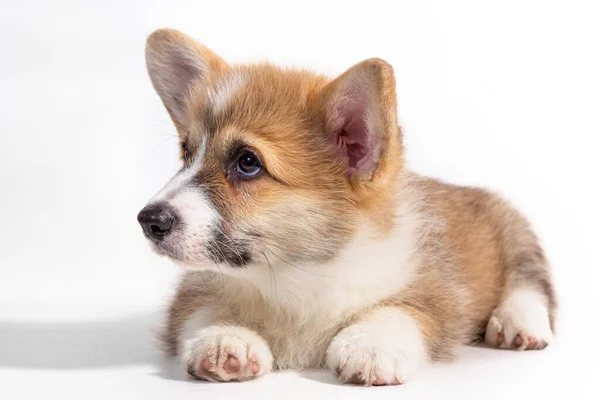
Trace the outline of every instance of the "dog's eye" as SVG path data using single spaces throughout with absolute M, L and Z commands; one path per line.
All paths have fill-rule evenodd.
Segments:
M 262 167 L 259 160 L 256 155 L 251 152 L 246 150 L 247 151 L 243 151 L 237 160 L 235 167 L 237 173 L 247 178 L 253 178 L 259 175 L 262 170 Z

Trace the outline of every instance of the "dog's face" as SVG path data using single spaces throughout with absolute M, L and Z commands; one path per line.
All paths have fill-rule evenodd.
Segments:
M 184 265 L 195 268 L 208 268 L 223 263 L 233 268 L 248 267 L 255 263 L 279 264 L 324 263 L 334 258 L 349 240 L 364 219 L 383 219 L 386 192 L 402 166 L 401 144 L 396 119 L 394 81 L 391 68 L 381 60 L 368 60 L 357 65 L 334 81 L 306 72 L 280 69 L 270 65 L 230 66 L 209 50 L 178 32 L 160 29 L 149 37 L 147 47 L 147 61 L 150 77 L 178 130 L 181 147 L 182 168 L 137 216 L 144 232 L 156 251 Z

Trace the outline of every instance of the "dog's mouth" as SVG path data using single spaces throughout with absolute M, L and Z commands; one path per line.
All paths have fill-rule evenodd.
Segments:
M 247 266 L 252 260 L 252 254 L 249 248 L 240 241 L 228 237 L 219 230 L 219 231 L 213 233 L 207 243 L 206 248 L 208 257 L 215 263 L 225 263 L 234 268 L 242 268 Z
M 144 235 L 148 241 L 149 244 L 152 250 L 156 253 L 161 256 L 166 256 L 173 259 L 177 259 L 177 255 L 167 249 L 163 242 L 156 242 L 152 240 L 149 236 L 144 233 Z
M 215 232 L 212 237 L 204 241 L 204 243 L 197 243 L 187 244 L 192 249 L 186 249 L 186 245 L 182 244 L 181 245 L 173 244 L 179 241 L 185 242 L 184 238 L 178 238 L 170 237 L 165 240 L 157 241 L 144 232 L 144 235 L 147 239 L 153 251 L 158 255 L 167 257 L 176 263 L 185 265 L 202 267 L 208 264 L 224 264 L 234 268 L 243 268 L 249 265 L 252 261 L 253 257 L 250 249 L 239 241 L 229 238 L 221 232 Z

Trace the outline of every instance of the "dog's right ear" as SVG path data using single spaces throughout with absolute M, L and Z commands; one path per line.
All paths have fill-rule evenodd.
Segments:
M 229 68 L 226 62 L 207 48 L 180 32 L 172 29 L 161 29 L 154 32 L 148 37 L 146 45 L 146 61 L 148 72 L 154 87 L 161 98 L 176 126 L 180 129 L 188 125 L 187 104 L 193 87 L 199 84 L 213 80 L 216 76 Z

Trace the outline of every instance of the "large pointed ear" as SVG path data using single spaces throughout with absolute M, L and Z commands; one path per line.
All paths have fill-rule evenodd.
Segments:
M 176 126 L 180 128 L 187 125 L 187 108 L 186 103 L 189 99 L 191 87 L 197 84 L 212 80 L 229 67 L 222 59 L 207 48 L 180 32 L 172 29 L 161 29 L 154 32 L 148 37 L 146 47 L 146 60 L 148 72 L 154 87 L 161 98 Z
M 397 120 L 395 81 L 392 67 L 385 61 L 378 59 L 369 59 L 355 65 L 325 87 L 322 94 L 325 110 L 325 120 L 326 132 L 336 150 L 337 156 L 342 159 L 346 167 L 348 177 L 353 181 L 371 181 L 380 176 L 392 174 L 402 166 L 401 135 Z

